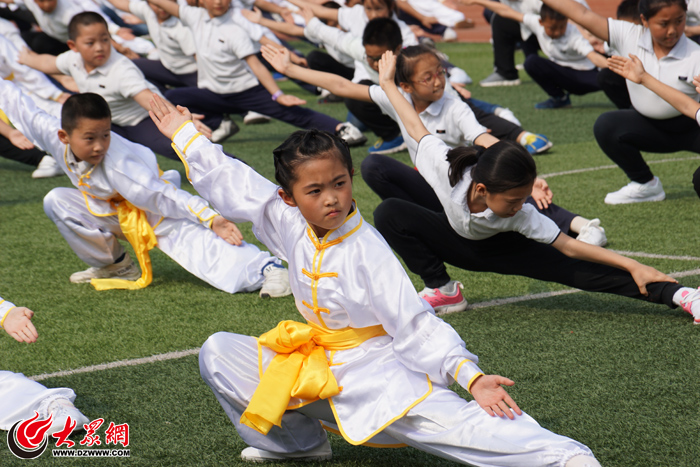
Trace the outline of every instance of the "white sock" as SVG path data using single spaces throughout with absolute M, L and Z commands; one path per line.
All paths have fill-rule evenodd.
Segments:
M 525 146 L 527 145 L 527 138 L 532 135 L 532 136 L 536 136 L 533 133 L 525 131 L 523 134 L 523 136 L 518 141 L 520 145 Z
M 448 295 L 453 295 L 457 292 L 458 282 L 454 280 L 450 280 L 448 283 L 438 288 L 443 294 Z

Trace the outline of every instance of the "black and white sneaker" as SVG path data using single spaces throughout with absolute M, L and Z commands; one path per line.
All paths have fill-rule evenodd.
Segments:
M 367 142 L 367 137 L 355 126 L 351 123 L 345 121 L 336 131 L 336 135 L 343 139 L 349 147 L 353 147 L 362 145 Z

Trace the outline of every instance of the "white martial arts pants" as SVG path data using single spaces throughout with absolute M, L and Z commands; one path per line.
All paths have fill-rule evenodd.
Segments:
M 26 420 L 34 416 L 34 411 L 39 412 L 40 417 L 46 418 L 48 414 L 48 405 L 56 399 L 64 398 L 73 402 L 76 396 L 73 390 L 66 388 L 49 389 L 37 382 L 30 380 L 22 374 L 8 371 L 0 371 L 0 430 L 9 430 L 13 424 L 20 420 Z
M 465 20 L 465 15 L 460 11 L 447 7 L 437 0 L 408 0 L 408 3 L 417 11 L 424 16 L 436 18 L 440 24 L 449 27 L 453 27 L 458 23 Z
M 246 243 L 240 246 L 231 245 L 219 237 L 210 229 L 188 220 L 164 218 L 154 229 L 158 244 L 158 248 L 191 273 L 215 287 L 230 293 L 254 291 L 260 289 L 264 278 L 262 270 L 265 265 L 271 262 L 281 263 L 278 259 L 254 245 Z M 50 191 L 44 199 L 44 211 L 56 225 L 59 231 L 79 258 L 89 265 L 95 267 L 103 267 L 113 263 L 126 251 L 117 239 L 125 240 L 116 215 L 102 217 L 94 215 L 88 209 L 82 194 L 78 189 L 59 187 Z M 148 221 L 153 227 L 160 219 L 159 215 L 148 213 Z
M 577 455 L 593 456 L 591 451 L 583 444 L 544 429 L 528 415 L 516 416 L 515 420 L 490 416 L 474 401 L 468 402 L 447 388 L 434 384 L 432 393 L 400 419 L 390 425 L 371 441 L 380 444 L 379 437 L 389 438 L 435 455 L 458 462 L 478 466 L 502 466 L 519 467 L 552 466 L 563 467 L 569 459 Z M 313 449 L 326 441 L 326 434 L 319 421 L 301 413 L 330 414 L 329 410 L 317 407 L 311 410 L 304 410 L 323 403 L 329 408 L 327 402 L 315 402 L 304 408 L 286 412 L 282 420 L 282 428 L 274 426 L 268 435 L 263 435 L 239 422 L 259 382 L 257 341 L 253 337 L 221 332 L 210 337 L 201 348 L 199 359 L 201 375 L 212 390 L 244 442 L 253 447 L 279 453 L 302 452 Z M 263 346 L 263 365 L 265 368 L 276 354 Z M 335 423 L 331 414 L 329 422 Z

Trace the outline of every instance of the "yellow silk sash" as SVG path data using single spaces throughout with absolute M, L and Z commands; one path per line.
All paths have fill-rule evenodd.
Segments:
M 11 125 L 11 123 L 9 119 L 5 113 L 0 109 L 0 120 L 9 125 Z
M 142 277 L 135 281 L 131 281 L 123 279 L 92 279 L 91 283 L 96 290 L 123 289 L 131 290 L 144 288 L 152 282 L 152 269 L 149 251 L 157 245 L 157 240 L 152 227 L 148 224 L 146 213 L 125 199 L 118 204 L 117 209 L 120 227 L 126 238 L 133 248 L 138 260 L 142 273 Z
M 325 399 L 339 394 L 340 389 L 330 369 L 325 350 L 346 350 L 356 347 L 368 339 L 386 334 L 385 330 L 379 325 L 362 328 L 347 328 L 339 330 L 324 329 L 312 323 L 306 324 L 290 321 L 281 321 L 277 327 L 259 337 L 258 343 L 278 353 L 269 364 L 240 422 L 263 434 L 267 434 L 273 425 L 281 426 L 281 419 L 292 397 L 308 400 Z

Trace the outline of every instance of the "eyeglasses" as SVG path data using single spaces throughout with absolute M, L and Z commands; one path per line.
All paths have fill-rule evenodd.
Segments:
M 412 81 L 417 84 L 421 84 L 427 86 L 432 86 L 436 79 L 441 79 L 439 78 L 445 79 L 447 72 L 444 68 L 440 67 L 433 73 L 430 73 L 430 75 L 424 79 L 417 81 Z

